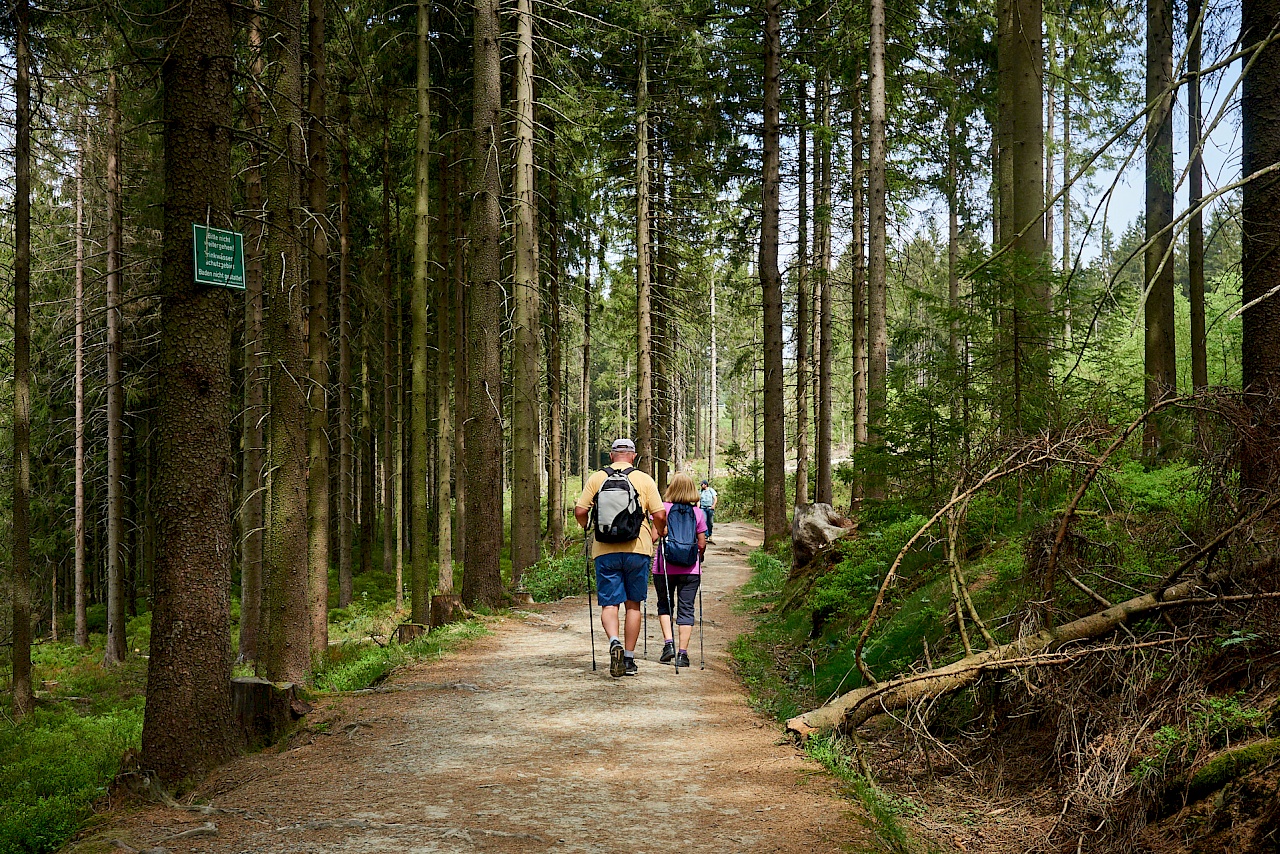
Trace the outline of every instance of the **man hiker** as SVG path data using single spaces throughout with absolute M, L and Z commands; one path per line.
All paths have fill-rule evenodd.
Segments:
M 648 474 L 634 468 L 636 449 L 632 439 L 619 438 L 611 445 L 610 466 L 591 475 L 576 502 L 573 516 L 583 528 L 593 525 L 595 534 L 592 550 L 595 569 L 598 602 L 601 608 L 601 624 L 609 638 L 610 674 L 614 678 L 638 673 L 634 654 L 641 627 L 640 603 L 647 598 L 648 574 L 654 553 L 654 543 L 666 533 L 666 513 L 656 483 Z M 618 606 L 625 603 L 624 639 L 620 640 Z
M 708 543 L 712 540 L 714 511 L 718 503 L 718 494 L 707 480 L 702 480 L 699 499 L 699 504 L 705 515 L 707 528 L 706 537 Z

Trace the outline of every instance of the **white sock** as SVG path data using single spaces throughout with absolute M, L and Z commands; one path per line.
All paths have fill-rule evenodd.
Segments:
M 624 658 L 633 659 L 635 655 L 634 651 L 624 650 Z
M 609 645 L 611 646 L 615 643 L 621 643 L 620 639 L 616 636 L 611 636 L 609 640 Z

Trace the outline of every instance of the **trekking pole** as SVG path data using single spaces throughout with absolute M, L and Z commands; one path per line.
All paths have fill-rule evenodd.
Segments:
M 700 669 L 705 671 L 705 656 L 704 631 L 701 578 L 698 592 L 699 616 L 699 631 L 700 653 Z
M 595 672 L 597 668 L 596 659 L 596 651 L 594 641 L 594 616 L 591 601 L 592 589 L 590 547 L 590 538 L 584 530 L 584 565 L 587 583 L 587 594 L 589 617 L 589 623 L 588 628 L 591 641 L 592 661 L 592 671 Z

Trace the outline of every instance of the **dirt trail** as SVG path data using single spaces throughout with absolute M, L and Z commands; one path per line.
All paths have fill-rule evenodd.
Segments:
M 71 851 L 108 851 L 117 839 L 139 850 L 158 845 L 176 852 L 533 852 L 702 851 L 841 852 L 865 837 L 828 777 L 778 738 L 779 729 L 752 712 L 728 664 L 726 646 L 747 624 L 732 608 L 733 592 L 749 578 L 744 556 L 759 543 L 760 529 L 724 523 L 709 550 L 704 587 L 706 670 L 699 670 L 696 629 L 689 671 L 657 664 L 662 639 L 650 597 L 648 660 L 639 660 L 639 676 L 613 679 L 597 632 L 598 669 L 592 673 L 585 601 L 581 596 L 519 612 L 493 623 L 494 634 L 443 660 L 396 673 L 381 692 L 349 695 L 322 704 L 309 719 L 333 721 L 330 734 L 295 737 L 290 749 L 244 757 L 210 776 L 196 797 L 228 812 L 206 815 L 156 807 L 121 811 Z M 165 839 L 213 821 L 217 835 Z

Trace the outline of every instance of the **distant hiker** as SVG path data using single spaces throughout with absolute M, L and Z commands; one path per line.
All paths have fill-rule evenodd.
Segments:
M 601 623 L 609 638 L 610 676 L 637 675 L 634 652 L 641 628 L 640 603 L 647 598 L 648 572 L 654 551 L 654 544 L 666 531 L 666 514 L 656 484 L 649 475 L 634 468 L 636 449 L 631 439 L 619 438 L 611 446 L 611 465 L 591 475 L 577 500 L 574 511 L 575 519 L 585 529 L 594 524 L 593 560 L 595 568 L 598 602 L 601 607 Z M 624 641 L 619 639 L 618 605 L 625 603 Z
M 705 549 L 709 520 L 701 507 L 696 507 L 699 495 L 690 476 L 681 472 L 673 475 L 666 492 L 664 505 L 667 515 L 667 537 L 655 560 L 654 585 L 657 595 L 659 619 L 664 637 L 663 651 L 659 659 L 661 663 L 674 663 L 678 667 L 689 667 L 688 649 L 694 623 L 694 607 L 700 583 L 702 553 Z M 676 602 L 675 621 L 679 629 L 679 646 L 677 650 L 672 627 L 672 599 Z
M 712 536 L 713 528 L 714 511 L 718 503 L 718 495 L 715 489 L 709 485 L 708 480 L 701 480 L 701 490 L 699 494 L 699 501 L 700 507 L 705 513 L 707 524 L 707 540 L 710 541 Z

